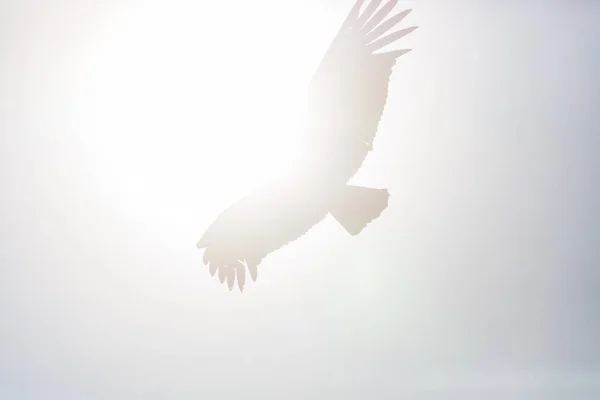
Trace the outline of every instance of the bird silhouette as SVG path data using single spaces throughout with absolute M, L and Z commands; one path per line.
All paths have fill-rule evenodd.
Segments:
M 309 118 L 307 126 L 307 149 L 284 175 L 265 187 L 256 190 L 224 210 L 209 227 L 197 244 L 198 248 L 204 249 L 203 261 L 212 276 L 218 273 L 218 279 L 232 290 L 236 280 L 242 292 L 246 281 L 246 269 L 253 280 L 257 279 L 258 265 L 268 254 L 297 239 L 330 214 L 352 235 L 356 235 L 387 208 L 389 196 L 387 189 L 373 189 L 346 184 L 358 170 L 373 147 L 373 143 L 386 102 L 390 77 L 397 58 L 410 51 L 406 49 L 375 53 L 416 29 L 412 27 L 388 33 L 412 11 L 407 10 L 391 15 L 398 1 L 390 0 L 380 7 L 382 0 L 373 0 L 364 8 L 364 0 L 358 0 L 350 11 L 315 72 L 309 86 Z

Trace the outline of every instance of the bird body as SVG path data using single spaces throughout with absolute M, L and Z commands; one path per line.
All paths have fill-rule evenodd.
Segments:
M 198 243 L 198 248 L 205 248 L 203 260 L 212 275 L 217 273 L 221 282 L 227 281 L 229 288 L 233 288 L 236 278 L 242 291 L 246 280 L 246 268 L 254 281 L 257 277 L 257 266 L 266 255 L 301 236 L 330 214 L 352 235 L 356 235 L 370 222 L 378 217 L 387 206 L 389 195 L 387 189 L 374 189 L 348 185 L 348 181 L 360 168 L 364 160 L 373 147 L 373 142 L 387 98 L 389 80 L 397 58 L 409 50 L 395 50 L 377 54 L 373 52 L 416 29 L 409 28 L 381 37 L 407 15 L 410 10 L 403 11 L 381 23 L 396 5 L 397 0 L 391 0 L 378 9 L 383 0 L 374 0 L 361 12 L 364 0 L 358 0 L 340 29 L 314 75 L 309 88 L 309 119 L 306 151 L 280 179 L 251 193 L 223 211 L 209 227 Z

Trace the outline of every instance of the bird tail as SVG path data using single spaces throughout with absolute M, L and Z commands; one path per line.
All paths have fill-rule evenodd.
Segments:
M 354 236 L 361 232 L 367 224 L 379 217 L 388 205 L 389 193 L 387 189 L 375 189 L 356 186 L 345 185 L 340 196 L 336 198 L 330 209 L 330 213 L 344 228 L 348 233 Z

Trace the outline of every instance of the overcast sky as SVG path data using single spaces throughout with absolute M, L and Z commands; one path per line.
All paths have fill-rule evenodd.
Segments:
M 354 0 L 287 2 L 234 0 L 200 8 L 195 2 L 60 0 L 46 2 L 0 1 L 0 397 L 8 399 L 363 399 L 454 399 L 458 398 L 589 399 L 600 397 L 600 177 L 600 79 L 600 6 L 591 1 L 516 2 L 412 1 L 397 6 L 415 9 L 405 23 L 421 25 L 406 42 L 415 50 L 399 60 L 390 85 L 390 97 L 373 152 L 354 181 L 362 186 L 390 188 L 390 208 L 357 237 L 350 237 L 330 217 L 301 239 L 263 260 L 257 282 L 248 284 L 245 293 L 230 292 L 208 275 L 194 244 L 219 211 L 247 189 L 222 184 L 245 168 L 241 164 L 214 178 L 228 162 L 226 156 L 209 170 L 204 159 L 221 148 L 211 146 L 215 115 L 201 93 L 224 69 L 249 82 L 261 80 L 237 70 L 262 64 L 260 56 L 250 59 L 247 46 L 276 32 L 274 70 L 297 63 L 297 77 L 264 71 L 265 75 L 304 84 Z M 151 101 L 135 107 L 119 131 L 113 104 L 126 104 L 142 85 Z M 223 44 L 236 48 L 239 64 L 221 65 L 210 54 Z M 119 84 L 102 83 L 108 69 L 93 69 L 100 58 L 126 61 L 110 65 L 122 79 Z M 125 68 L 133 53 L 137 48 L 151 73 Z M 93 104 L 80 101 L 90 89 L 106 87 L 104 100 Z M 195 115 L 164 128 L 173 113 Z M 179 95 L 185 90 L 200 94 L 192 105 Z M 312 46 L 301 61 L 293 58 L 303 44 Z M 234 141 L 226 120 L 218 132 Z M 190 82 L 172 90 L 173 78 Z M 155 66 L 166 51 L 171 62 Z M 130 43 L 118 51 L 106 43 Z M 155 126 L 153 145 L 145 133 Z M 105 138 L 109 145 L 89 151 Z M 174 167 L 171 154 L 182 155 Z M 180 28 L 160 31 L 167 23 Z

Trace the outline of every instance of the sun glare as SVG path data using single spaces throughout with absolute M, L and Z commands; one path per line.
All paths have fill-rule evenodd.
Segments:
M 290 6 L 272 0 L 260 2 L 213 2 L 208 9 L 179 9 L 147 4 L 131 10 L 117 18 L 91 40 L 82 59 L 73 109 L 73 121 L 85 155 L 87 171 L 94 189 L 133 223 L 168 246 L 193 249 L 200 235 L 221 209 L 278 173 L 277 166 L 289 159 L 301 141 L 306 88 L 311 75 L 334 32 L 319 30 L 319 26 L 325 26 L 326 10 L 311 10 L 309 6 L 293 6 L 295 21 L 313 21 L 309 24 L 271 17 L 283 12 L 289 18 Z

